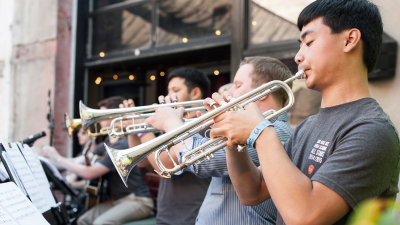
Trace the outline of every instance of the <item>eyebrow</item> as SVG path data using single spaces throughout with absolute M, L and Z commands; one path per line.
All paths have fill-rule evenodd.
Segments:
M 313 30 L 309 30 L 305 31 L 305 32 L 301 34 L 301 39 L 298 39 L 298 42 L 301 43 L 303 42 L 300 40 L 304 40 L 307 35 L 311 33 L 315 33 L 314 32 Z

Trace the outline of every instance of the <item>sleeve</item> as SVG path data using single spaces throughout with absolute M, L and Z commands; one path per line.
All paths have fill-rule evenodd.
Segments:
M 102 158 L 95 162 L 97 163 L 97 162 L 105 166 L 110 169 L 110 171 L 114 172 L 115 170 L 116 172 L 116 169 L 111 160 L 108 154 L 105 154 Z
M 353 208 L 363 200 L 368 198 L 386 195 L 385 197 L 393 197 L 398 191 L 397 185 L 399 174 L 399 139 L 396 134 L 394 127 L 384 120 L 370 120 L 359 122 L 339 134 L 333 153 L 328 157 L 326 161 L 311 179 L 319 182 L 332 189 L 347 201 L 348 204 Z M 391 193 L 386 193 L 389 189 Z
M 106 150 L 104 146 L 104 142 L 102 142 L 98 144 L 95 148 L 92 153 L 94 155 L 101 155 L 99 156 L 105 155 L 103 154 L 107 151 Z
M 212 177 L 225 177 L 229 176 L 226 160 L 226 152 L 225 148 L 220 149 L 213 153 L 214 157 L 211 160 L 207 160 L 197 165 L 191 165 L 180 171 L 174 174 L 176 175 L 180 175 L 185 172 L 190 172 L 201 178 Z M 196 134 L 192 138 L 187 144 L 188 149 L 181 152 L 178 157 L 179 163 L 182 163 L 182 156 L 186 153 L 207 142 L 209 139 L 205 138 L 200 135 Z M 258 155 L 256 149 L 252 148 L 248 148 L 248 152 L 253 162 L 259 167 Z

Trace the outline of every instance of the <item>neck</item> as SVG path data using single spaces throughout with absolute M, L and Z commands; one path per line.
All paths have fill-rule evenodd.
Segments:
M 277 103 L 276 101 L 268 101 L 264 100 L 260 101 L 260 100 L 256 102 L 256 103 L 261 111 L 266 111 L 272 109 L 276 109 L 278 110 L 282 108 L 282 105 Z
M 335 77 L 335 82 L 325 88 L 321 91 L 322 95 L 321 108 L 330 107 L 358 100 L 363 98 L 370 97 L 370 94 L 368 89 L 368 85 L 367 72 L 362 71 L 353 69 L 348 69 L 347 73 L 343 73 Z

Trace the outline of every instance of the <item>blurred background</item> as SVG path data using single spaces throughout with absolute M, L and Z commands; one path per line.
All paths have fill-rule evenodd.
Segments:
M 74 156 L 80 149 L 76 140 L 70 140 L 64 127 L 64 112 L 75 118 L 79 118 L 78 104 L 81 99 L 88 107 L 95 108 L 98 101 L 111 96 L 120 95 L 135 100 L 136 105 L 148 105 L 156 102 L 158 96 L 167 93 L 167 74 L 178 67 L 193 67 L 203 70 L 211 81 L 210 95 L 223 85 L 232 81 L 241 59 L 247 56 L 263 55 L 281 59 L 294 73 L 298 70 L 294 58 L 299 48 L 299 31 L 296 25 L 298 14 L 313 0 L 80 0 L 0 0 L 0 125 L 0 141 L 18 141 L 42 130 L 48 131 L 48 92 L 51 91 L 50 104 L 54 118 L 54 145 L 64 156 Z M 374 72 L 369 75 L 370 92 L 389 115 L 396 127 L 400 129 L 400 79 L 398 43 L 400 39 L 400 32 L 398 28 L 400 0 L 373 0 L 380 8 L 384 24 L 384 40 L 379 60 Z M 310 115 L 318 113 L 321 99 L 320 93 L 306 89 L 302 81 L 296 81 L 293 88 L 296 98 L 296 103 L 289 113 L 290 124 L 294 127 Z M 34 143 L 38 148 L 49 143 L 48 135 Z

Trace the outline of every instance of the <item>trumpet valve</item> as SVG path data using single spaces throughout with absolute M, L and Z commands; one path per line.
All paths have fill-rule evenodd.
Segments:
M 237 148 L 238 152 L 242 152 L 246 150 L 247 150 L 247 146 L 245 145 L 238 145 Z
M 156 170 L 154 170 L 157 174 L 164 178 L 171 178 L 171 174 L 170 174 L 167 172 L 163 171 L 159 172 Z
M 214 154 L 213 156 L 212 152 L 209 156 L 212 158 L 214 158 Z

